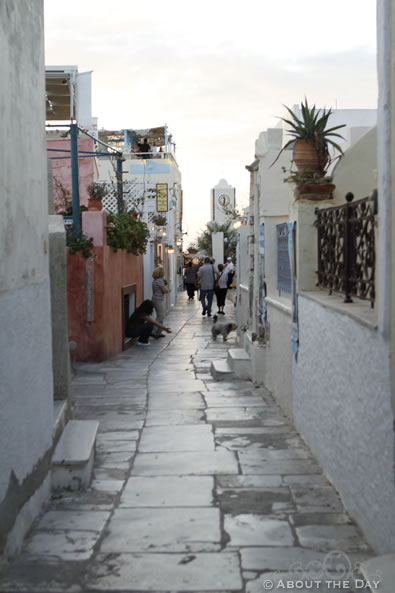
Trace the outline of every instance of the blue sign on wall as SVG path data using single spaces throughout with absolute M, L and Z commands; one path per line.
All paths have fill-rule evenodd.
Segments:
M 130 174 L 134 175 L 153 174 L 166 174 L 170 173 L 170 165 L 167 163 L 165 163 L 151 159 L 148 159 L 146 163 L 134 163 L 130 165 Z

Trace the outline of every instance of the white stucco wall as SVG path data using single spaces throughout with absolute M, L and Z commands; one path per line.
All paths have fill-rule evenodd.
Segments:
M 390 400 L 388 349 L 380 333 L 352 319 L 348 315 L 337 312 L 299 294 L 299 315 L 300 347 L 297 363 L 293 365 L 294 404 L 294 417 L 296 427 L 311 448 L 318 461 L 341 495 L 347 508 L 363 530 L 368 540 L 378 553 L 395 552 L 395 495 L 393 461 L 393 419 Z
M 250 356 L 252 363 L 252 380 L 258 384 L 262 384 L 271 391 L 276 400 L 288 417 L 292 420 L 293 416 L 292 395 L 292 367 L 291 332 L 291 315 L 290 304 L 287 299 L 269 299 L 267 301 L 267 312 L 269 332 L 269 336 L 266 344 L 251 343 L 245 338 L 244 345 Z
M 240 262 L 236 262 L 237 276 L 237 281 L 240 285 L 239 295 L 240 297 L 239 309 L 240 315 L 240 327 L 247 327 L 249 319 L 249 279 L 250 257 L 249 251 L 250 245 L 249 237 L 250 229 L 250 225 L 244 225 L 239 228 L 239 242 L 240 240 L 239 250 Z
M 336 188 L 333 195 L 333 205 L 341 204 L 345 204 L 345 196 L 347 192 L 353 192 L 355 201 L 370 195 L 373 190 L 377 187 L 377 129 L 375 126 L 347 150 L 335 169 L 333 175 Z
M 0 4 L 0 107 L 2 135 L 5 140 L 0 161 L 0 199 L 2 215 L 0 221 L 0 509 L 6 516 L 1 518 L 9 521 L 11 510 L 5 506 L 8 500 L 12 502 L 12 489 L 7 492 L 12 472 L 15 476 L 20 490 L 19 507 L 31 496 L 33 485 L 26 484 L 51 445 L 53 420 L 52 354 L 51 337 L 48 244 L 48 199 L 45 136 L 45 102 L 43 26 L 43 6 L 40 0 L 6 0 Z M 35 488 L 40 488 L 44 476 L 39 476 Z

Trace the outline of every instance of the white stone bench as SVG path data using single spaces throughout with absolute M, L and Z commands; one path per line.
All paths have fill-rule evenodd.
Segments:
M 95 443 L 99 422 L 91 420 L 70 420 L 66 426 L 59 441 L 52 459 L 52 486 L 54 490 L 66 489 L 69 490 L 79 490 L 86 489 L 90 484 L 92 477 L 95 449 Z

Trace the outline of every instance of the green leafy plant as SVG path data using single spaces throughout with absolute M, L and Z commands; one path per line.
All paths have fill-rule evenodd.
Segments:
M 215 222 L 211 222 L 207 223 L 206 228 L 197 238 L 197 248 L 201 251 L 205 251 L 210 257 L 212 254 L 212 233 L 219 232 L 224 232 L 224 258 L 235 253 L 237 242 L 237 232 L 233 229 L 231 221 L 224 224 L 219 224 Z
M 323 176 L 321 171 L 312 171 L 308 170 L 300 171 L 295 171 L 292 169 L 286 169 L 286 167 L 282 167 L 282 170 L 285 176 L 283 179 L 284 183 L 290 183 L 298 185 L 305 184 L 323 184 L 331 182 L 331 178 Z
M 309 106 L 306 97 L 305 101 L 300 104 L 301 117 L 284 104 L 284 106 L 287 110 L 291 119 L 283 118 L 279 118 L 289 126 L 287 133 L 293 137 L 286 143 L 277 156 L 272 165 L 277 161 L 282 152 L 297 140 L 311 140 L 321 161 L 328 156 L 328 144 L 337 150 L 342 156 L 343 152 L 341 148 L 333 139 L 333 137 L 344 138 L 335 131 L 344 128 L 345 124 L 338 125 L 331 128 L 327 127 L 329 118 L 333 113 L 333 109 L 317 109 L 315 105 Z
M 80 251 L 82 252 L 83 257 L 87 259 L 92 255 L 91 248 L 93 248 L 93 238 L 89 238 L 85 236 L 82 232 L 75 236 L 72 232 L 72 228 L 68 226 L 66 229 L 66 244 L 69 249 L 69 253 L 73 255 Z
M 145 253 L 150 233 L 146 224 L 140 220 L 138 214 L 134 211 L 130 212 L 121 212 L 120 214 L 110 213 L 107 216 L 107 244 L 112 247 L 116 251 L 119 249 L 124 249 L 129 253 L 137 255 Z

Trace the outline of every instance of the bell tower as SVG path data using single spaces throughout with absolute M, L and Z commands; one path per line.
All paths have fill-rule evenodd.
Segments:
M 227 211 L 234 210 L 236 205 L 235 200 L 236 189 L 227 183 L 226 179 L 221 179 L 218 183 L 211 191 L 211 200 L 210 204 L 211 208 L 210 216 L 211 220 L 216 222 L 219 224 L 223 224 L 229 219 L 229 215 L 227 215 Z

